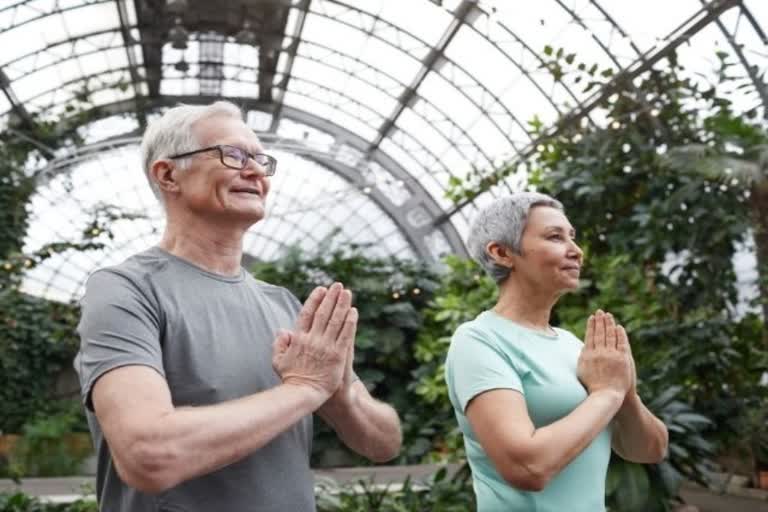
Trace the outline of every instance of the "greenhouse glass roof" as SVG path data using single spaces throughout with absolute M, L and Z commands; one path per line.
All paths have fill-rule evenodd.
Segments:
M 156 242 L 162 227 L 162 213 L 147 187 L 138 161 L 137 140 L 146 123 L 168 106 L 226 98 L 244 107 L 249 123 L 280 161 L 266 221 L 253 227 L 244 249 L 254 258 L 273 259 L 292 244 L 308 249 L 360 244 L 371 254 L 435 260 L 447 252 L 463 253 L 463 240 L 474 212 L 493 197 L 523 187 L 527 176 L 521 171 L 472 200 L 455 203 L 445 195 L 450 183 L 475 170 L 485 173 L 529 155 L 538 142 L 531 121 L 537 119 L 552 132 L 574 122 L 601 124 L 596 106 L 608 93 L 567 79 L 558 82 L 544 65 L 547 54 L 562 49 L 632 82 L 675 51 L 681 64 L 705 81 L 717 72 L 717 51 L 727 52 L 738 64 L 732 99 L 740 110 L 756 109 L 764 117 L 768 98 L 764 81 L 768 63 L 768 3 L 764 0 L 540 0 L 533 2 L 454 0 L 230 0 L 2 0 L 0 12 L 0 129 L 20 131 L 27 118 L 59 119 L 68 115 L 73 104 L 86 95 L 93 110 L 80 131 L 87 145 L 55 152 L 41 175 L 26 246 L 31 250 L 53 240 L 73 238 L 96 209 L 117 206 L 133 218 L 114 221 L 114 239 L 108 250 L 58 255 L 30 273 L 25 286 L 35 292 L 66 300 L 78 294 L 88 273 Z

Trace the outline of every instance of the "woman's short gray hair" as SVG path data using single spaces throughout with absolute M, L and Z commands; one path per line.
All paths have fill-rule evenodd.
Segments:
M 498 199 L 480 211 L 474 219 L 470 228 L 470 234 L 467 241 L 467 246 L 470 254 L 498 284 L 502 282 L 510 275 L 510 268 L 499 265 L 490 257 L 486 250 L 487 245 L 491 242 L 496 242 L 510 248 L 517 253 L 521 253 L 521 242 L 530 209 L 536 206 L 548 206 L 563 211 L 563 205 L 555 199 L 545 194 L 533 192 L 522 192 Z
M 151 177 L 151 167 L 156 160 L 168 157 L 172 155 L 197 150 L 200 143 L 193 132 L 193 125 L 199 121 L 213 117 L 222 116 L 243 119 L 243 113 L 235 104 L 225 101 L 218 101 L 208 105 L 181 105 L 167 110 L 161 117 L 150 124 L 143 136 L 141 146 L 142 164 L 151 188 L 156 197 L 162 201 L 162 196 L 159 188 Z M 184 161 L 179 164 L 184 167 Z

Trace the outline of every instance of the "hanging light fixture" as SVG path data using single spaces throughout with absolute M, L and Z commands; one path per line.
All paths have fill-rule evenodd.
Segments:
M 257 41 L 257 37 L 254 31 L 250 20 L 245 19 L 242 27 L 240 31 L 234 36 L 237 43 L 244 45 L 255 45 Z
M 168 40 L 170 41 L 173 48 L 183 50 L 187 48 L 187 43 L 189 39 L 189 33 L 183 25 L 182 22 L 181 17 L 175 17 L 174 24 L 168 32 Z
M 174 66 L 175 69 L 180 72 L 185 73 L 189 70 L 189 65 L 185 60 L 183 56 L 182 56 L 181 60 L 178 61 Z

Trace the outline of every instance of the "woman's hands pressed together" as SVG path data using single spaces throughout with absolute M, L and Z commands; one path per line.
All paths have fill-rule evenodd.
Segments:
M 584 346 L 578 361 L 577 372 L 579 379 L 590 394 L 602 391 L 612 392 L 624 398 L 630 390 L 634 390 L 635 385 L 634 366 L 627 336 L 623 327 L 617 324 L 611 314 L 598 310 L 595 314 L 590 316 L 588 320 Z

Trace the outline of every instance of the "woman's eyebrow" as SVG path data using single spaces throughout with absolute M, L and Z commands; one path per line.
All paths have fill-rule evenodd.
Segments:
M 560 226 L 552 225 L 548 226 L 544 229 L 548 230 L 553 231 L 565 232 L 566 230 L 566 229 Z M 570 228 L 572 229 L 567 230 L 572 236 L 575 236 L 576 232 L 575 228 Z

